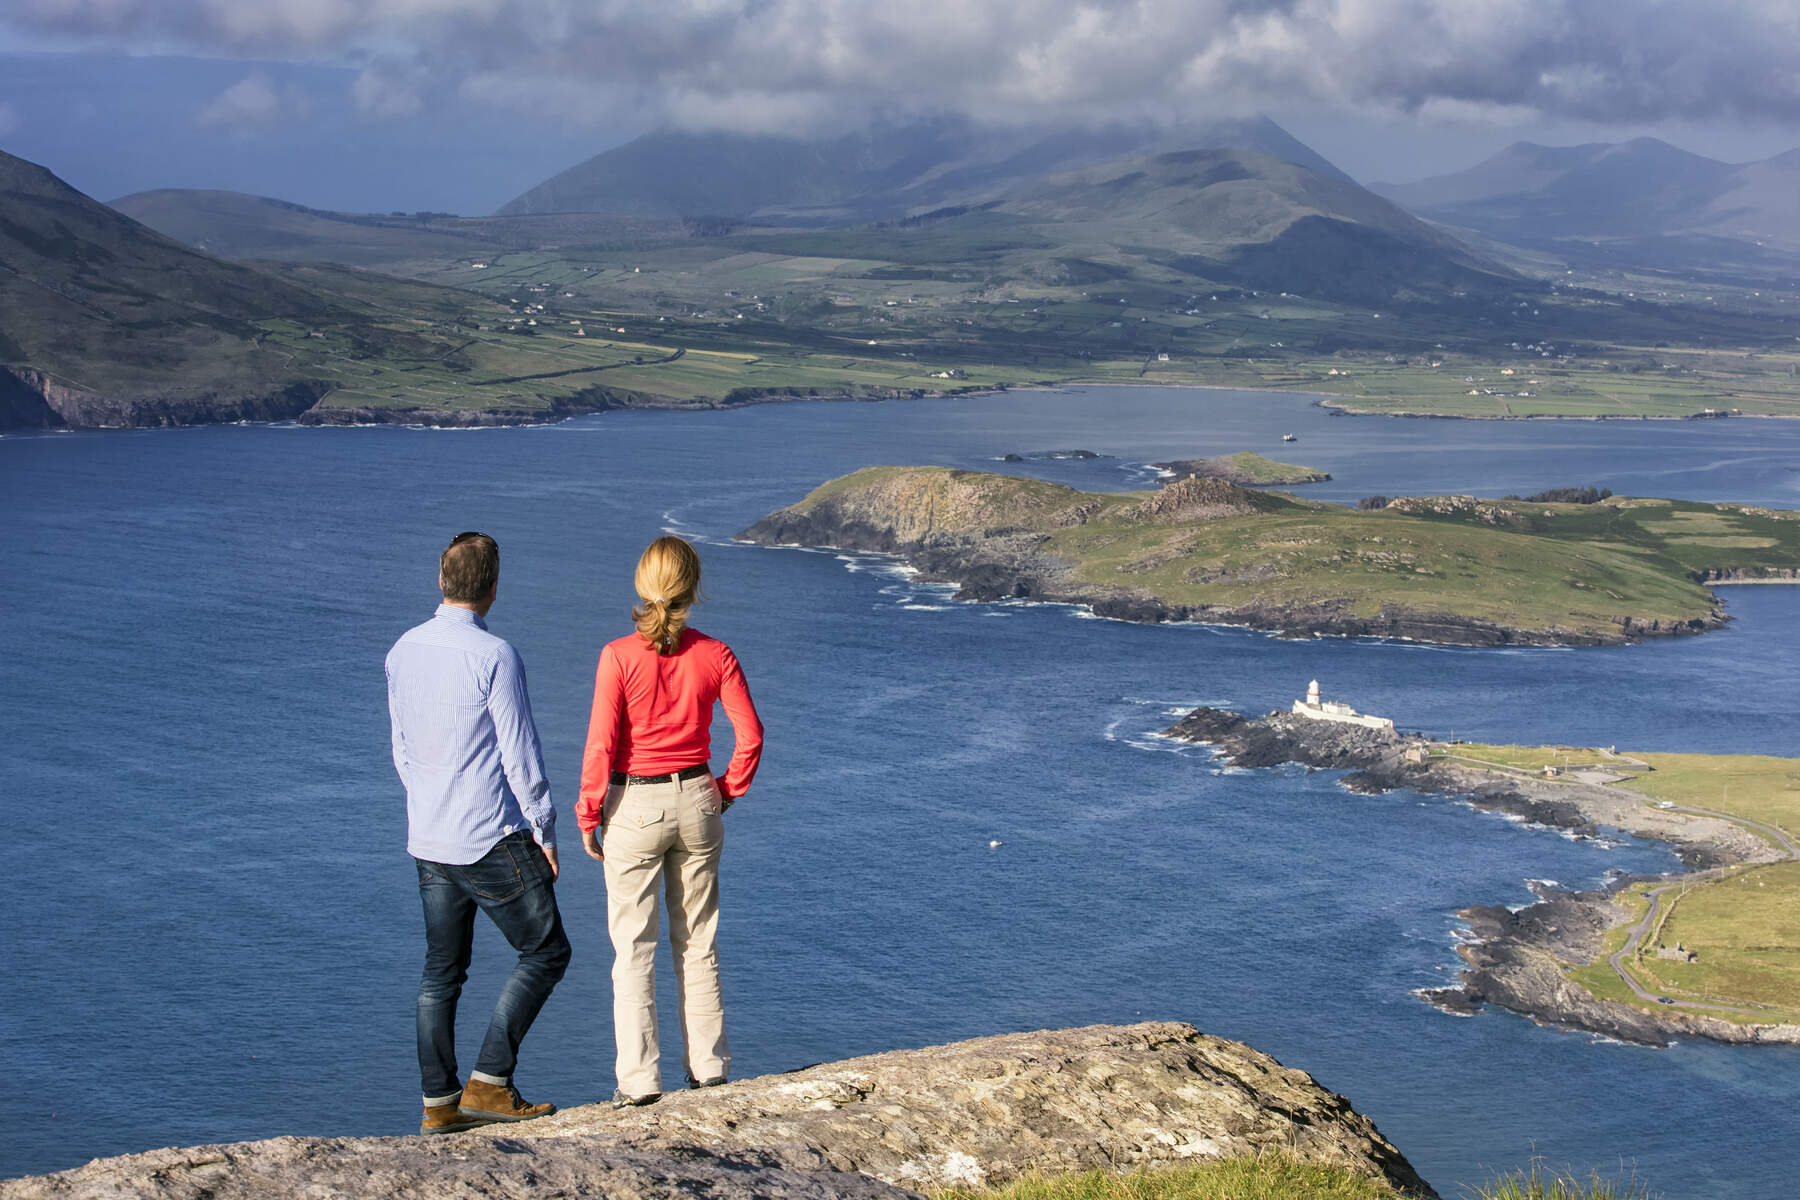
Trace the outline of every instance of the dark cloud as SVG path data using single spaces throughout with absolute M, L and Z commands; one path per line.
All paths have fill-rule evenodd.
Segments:
M 1353 109 L 1517 121 L 1521 115 L 1617 122 L 1746 118 L 1786 121 L 1800 118 L 1800 5 L 1781 0 L 919 0 L 903 5 L 851 0 L 305 0 L 10 0 L 0 28 L 128 48 L 370 63 L 356 83 L 356 102 L 373 116 L 415 113 L 428 85 L 526 109 L 549 102 L 566 115 L 592 111 L 703 125 L 778 128 L 877 110 L 962 110 L 990 116 L 1071 117 L 1163 112 L 1192 115 L 1313 103 Z

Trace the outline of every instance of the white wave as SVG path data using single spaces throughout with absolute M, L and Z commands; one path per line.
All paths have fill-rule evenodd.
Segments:
M 1625 1041 L 1602 1034 L 1586 1032 L 1587 1044 L 1593 1046 L 1613 1046 L 1641 1050 L 1659 1050 L 1672 1047 L 1680 1043 L 1671 1041 L 1667 1047 Z
M 1122 739 L 1122 744 L 1141 751 L 1182 755 L 1197 751 L 1200 747 L 1171 738 L 1165 738 L 1160 735 L 1152 733 Z
M 948 611 L 952 606 L 911 603 L 904 603 L 899 606 L 906 611 L 935 612 Z
M 1411 990 L 1409 994 L 1430 1004 L 1442 1014 L 1463 1019 L 1471 1019 L 1478 1015 L 1476 1012 L 1455 1010 L 1448 1008 L 1434 1000 L 1428 993 L 1436 989 L 1419 988 Z
M 1233 703 L 1228 700 L 1125 696 L 1120 698 L 1123 702 L 1135 705 L 1160 708 L 1167 711 L 1184 713 L 1198 707 L 1231 708 Z

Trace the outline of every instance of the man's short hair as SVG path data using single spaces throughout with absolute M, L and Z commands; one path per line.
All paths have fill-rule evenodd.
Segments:
M 457 534 L 440 557 L 440 570 L 443 594 L 446 601 L 462 603 L 478 603 L 486 599 L 497 583 L 499 568 L 499 551 L 494 539 L 483 533 L 471 531 Z

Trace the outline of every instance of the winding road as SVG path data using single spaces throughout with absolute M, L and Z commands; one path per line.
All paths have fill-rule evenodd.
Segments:
M 1684 891 L 1697 883 L 1714 881 L 1743 868 L 1722 868 L 1685 876 L 1681 879 L 1648 890 L 1645 895 L 1651 901 L 1646 915 L 1629 928 L 1625 945 L 1608 957 L 1609 966 L 1639 1000 L 1684 1009 L 1729 1012 L 1755 1016 L 1765 1016 L 1780 1010 L 1760 1005 L 1736 1005 L 1667 997 L 1645 989 L 1626 967 L 1626 962 L 1636 957 L 1641 940 L 1656 926 L 1663 911 L 1663 898 L 1667 893 Z M 1713 810 L 1672 804 L 1668 810 L 1720 819 L 1768 836 L 1785 854 L 1784 862 L 1800 859 L 1800 847 L 1785 830 L 1771 824 Z

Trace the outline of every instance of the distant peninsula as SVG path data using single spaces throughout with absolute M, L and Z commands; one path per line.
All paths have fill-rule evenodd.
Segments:
M 1148 622 L 1185 621 L 1246 626 L 1290 636 L 1381 636 L 1467 645 L 1596 645 L 1703 632 L 1728 619 L 1710 583 L 1800 580 L 1800 512 L 1741 505 L 1611 497 L 1590 504 L 1478 499 L 1468 496 L 1400 498 L 1369 512 L 1195 476 L 1149 492 L 1091 493 L 1035 479 L 931 467 L 871 467 L 831 481 L 737 535 L 748 542 L 897 554 L 931 580 L 957 583 L 961 600 L 1078 603 L 1105 617 Z
M 1194 477 L 1220 479 L 1243 487 L 1282 487 L 1329 481 L 1333 477 L 1328 473 L 1310 467 L 1278 462 L 1252 452 L 1245 451 L 1227 455 L 1201 459 L 1180 459 L 1149 464 L 1154 468 L 1166 472 L 1172 481 Z
M 1421 992 L 1422 998 L 1458 1014 L 1490 1002 L 1548 1024 L 1576 1028 L 1635 1043 L 1659 1045 L 1693 1035 L 1731 1043 L 1800 1044 L 1800 990 L 1794 982 L 1800 951 L 1789 917 L 1800 891 L 1800 845 L 1800 760 L 1761 756 L 1636 753 L 1581 747 L 1491 746 L 1439 741 L 1331 716 L 1321 708 L 1297 703 L 1294 710 L 1254 718 L 1212 707 L 1195 708 L 1164 733 L 1167 737 L 1214 746 L 1227 764 L 1256 769 L 1293 761 L 1313 768 L 1347 770 L 1343 786 L 1365 795 L 1400 788 L 1464 798 L 1473 805 L 1586 837 L 1604 827 L 1670 843 L 1689 870 L 1674 875 L 1616 879 L 1598 890 L 1574 891 L 1534 882 L 1535 903 L 1519 909 L 1484 905 L 1461 911 L 1472 935 L 1456 948 L 1466 965 L 1455 985 Z

